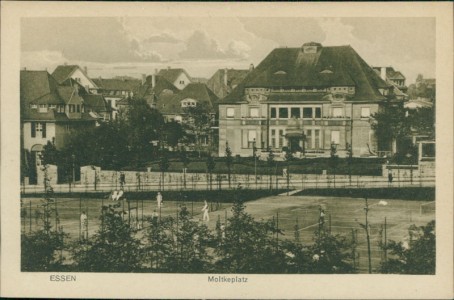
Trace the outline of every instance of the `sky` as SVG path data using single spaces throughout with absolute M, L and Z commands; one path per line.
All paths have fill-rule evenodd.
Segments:
M 407 85 L 414 82 L 418 74 L 422 74 L 426 78 L 435 78 L 435 18 L 298 18 L 226 17 L 220 18 L 196 17 L 124 17 L 120 18 L 108 17 L 65 17 L 63 18 L 23 18 L 21 24 L 21 68 L 53 71 L 57 65 L 65 63 L 87 66 L 89 76 L 106 78 L 125 75 L 140 78 L 142 74 L 151 74 L 157 69 L 169 67 L 176 68 L 185 68 L 191 76 L 208 78 L 212 76 L 217 69 L 228 68 L 247 69 L 251 63 L 257 65 L 276 47 L 300 47 L 303 43 L 312 41 L 321 43 L 325 46 L 351 45 L 370 66 L 391 66 L 403 73 L 407 79 Z

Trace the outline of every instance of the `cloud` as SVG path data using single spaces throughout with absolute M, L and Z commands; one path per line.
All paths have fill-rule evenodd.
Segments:
M 170 34 L 166 33 L 161 33 L 163 34 L 155 35 L 154 35 L 144 40 L 145 43 L 168 43 L 173 44 L 181 42 L 181 40 Z
M 139 42 L 131 37 L 124 29 L 121 19 L 115 18 L 26 18 L 22 20 L 22 28 L 21 43 L 22 51 L 58 51 L 70 61 L 75 60 L 81 61 L 105 63 L 126 62 L 155 61 L 159 61 L 159 55 L 151 55 L 149 51 L 142 52 L 142 48 Z
M 228 46 L 226 50 L 220 49 L 218 42 L 214 39 L 209 37 L 206 32 L 200 30 L 196 30 L 186 41 L 186 49 L 180 53 L 180 58 L 193 59 L 214 59 L 237 58 L 247 58 L 251 49 L 245 42 L 239 41 L 231 41 Z

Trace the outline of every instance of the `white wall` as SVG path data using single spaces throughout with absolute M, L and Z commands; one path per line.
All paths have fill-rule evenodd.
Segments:
M 51 140 L 56 136 L 55 129 L 55 123 L 46 123 L 46 138 L 42 138 L 39 132 L 34 139 L 31 136 L 31 122 L 28 122 L 24 123 L 24 148 L 30 151 L 32 147 L 37 144 L 46 145 L 48 140 L 49 141 L 53 141 Z
M 189 83 L 191 83 L 190 79 L 186 75 L 185 73 L 181 73 L 178 77 L 173 84 L 179 89 L 181 90 L 185 88 Z M 184 84 L 180 84 L 180 81 L 184 81 Z
M 79 82 L 85 89 L 88 85 L 89 90 L 91 88 L 95 88 L 95 87 L 92 83 L 80 69 L 76 69 L 76 70 L 71 76 L 71 78 L 76 79 L 76 78 L 80 78 L 80 82 Z

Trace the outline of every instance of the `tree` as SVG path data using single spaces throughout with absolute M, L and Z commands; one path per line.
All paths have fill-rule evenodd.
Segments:
M 413 224 L 408 230 L 410 242 L 398 242 L 391 240 L 386 245 L 380 244 L 381 247 L 385 250 L 390 250 L 390 253 L 393 257 L 382 263 L 380 267 L 380 272 L 385 273 L 410 274 L 435 274 L 436 250 L 435 221 L 431 221 L 427 225 L 418 227 Z
M 405 117 L 405 111 L 402 105 L 395 105 L 391 103 L 386 103 L 383 110 L 376 113 L 372 116 L 374 120 L 371 126 L 377 137 L 378 146 L 379 150 L 386 151 L 399 152 L 399 143 L 405 138 L 410 137 L 410 124 Z
M 181 124 L 173 120 L 164 124 L 164 134 L 166 143 L 173 148 L 177 147 L 179 142 L 184 136 L 184 132 L 183 128 Z
M 98 230 L 91 240 L 82 243 L 78 242 L 74 245 L 72 252 L 76 267 L 79 271 L 92 272 L 136 272 L 141 269 L 142 261 L 141 262 L 142 253 L 141 244 L 139 240 L 134 237 L 135 230 L 131 228 L 128 224 L 123 221 L 119 214 L 107 211 L 101 215 L 101 224 L 104 224 Z
M 193 135 L 196 146 L 200 156 L 202 148 L 202 138 L 208 138 L 210 132 L 211 116 L 208 107 L 202 103 L 198 103 L 198 105 L 194 107 L 186 107 L 183 109 L 184 115 L 184 122 L 186 125 L 188 135 Z
M 173 259 L 175 259 L 174 239 L 172 237 L 170 233 L 173 230 L 172 225 L 174 220 L 170 217 L 166 217 L 159 220 L 155 217 L 148 220 L 150 225 L 147 229 L 145 237 L 146 241 L 145 251 L 146 251 L 151 270 L 164 271 L 168 271 L 169 267 L 173 265 Z
M 429 138 L 435 138 L 435 107 L 428 108 L 419 108 L 415 111 L 409 111 L 408 119 L 410 123 L 411 129 L 415 131 L 419 134 L 423 134 L 429 136 Z
M 59 163 L 60 159 L 60 153 L 57 149 L 55 145 L 55 144 L 50 141 L 47 141 L 47 144 L 43 146 L 43 151 L 42 149 L 40 160 L 41 158 L 41 163 L 44 165 L 48 165 L 48 164 L 52 165 L 56 165 Z
M 58 218 L 58 213 L 55 208 L 55 199 L 53 199 L 53 189 L 48 178 L 46 167 L 44 165 L 44 175 L 45 195 L 41 203 L 43 211 L 42 217 L 43 223 L 43 227 L 40 229 L 31 233 L 21 235 L 21 271 L 38 271 L 42 272 L 47 271 L 56 271 L 61 270 L 62 264 L 64 260 L 62 256 L 57 256 L 57 251 L 62 251 L 64 247 L 64 238 L 68 236 L 66 235 L 61 228 L 53 228 L 50 219 L 53 214 L 56 214 L 56 218 Z
M 279 248 L 274 235 L 279 232 L 274 221 L 255 221 L 253 217 L 244 211 L 245 207 L 243 201 L 237 196 L 232 207 L 232 216 L 227 221 L 225 232 L 225 237 L 222 243 L 215 251 L 220 257 L 216 264 L 219 272 L 232 273 L 284 273 L 286 270 L 285 255 L 280 246 Z
M 210 190 L 212 190 L 212 174 L 216 164 L 213 157 L 209 154 L 206 161 L 207 171 L 209 175 L 209 178 Z
M 228 146 L 228 142 L 226 142 L 226 146 L 225 153 L 226 160 L 225 160 L 227 168 L 228 176 L 228 183 L 230 189 L 231 187 L 231 169 L 233 162 L 232 152 L 229 145 Z

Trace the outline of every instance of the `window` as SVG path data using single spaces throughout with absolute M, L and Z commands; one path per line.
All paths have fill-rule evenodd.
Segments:
M 303 118 L 312 118 L 313 112 L 313 108 L 311 107 L 304 107 L 303 110 Z
M 319 129 L 315 129 L 314 132 L 314 148 L 316 149 L 320 149 L 320 131 Z
M 361 118 L 369 118 L 370 116 L 370 108 L 368 107 L 362 107 L 361 110 Z
M 184 80 L 180 80 L 179 84 L 180 83 L 181 84 L 185 84 L 185 81 Z
M 312 149 L 312 130 L 307 130 L 306 135 L 306 147 L 310 149 Z
M 249 130 L 248 133 L 248 148 L 253 148 L 254 144 L 255 142 L 256 144 L 256 131 L 254 130 Z
M 277 118 L 277 111 L 275 107 L 272 107 L 270 111 L 270 118 Z
M 284 107 L 280 107 L 282 108 L 279 108 L 279 118 L 283 119 L 287 119 L 289 117 L 288 114 L 288 108 Z
M 48 111 L 47 106 L 46 104 L 40 104 L 39 107 L 39 112 L 42 113 L 46 113 Z
M 299 118 L 301 117 L 300 112 L 300 108 L 291 108 L 291 117 Z
M 275 129 L 271 129 L 271 146 L 272 148 L 276 148 L 276 131 Z
M 250 108 L 249 113 L 250 111 L 250 117 L 259 117 L 259 109 L 257 108 Z
M 31 136 L 32 138 L 39 137 L 46 138 L 46 123 L 42 123 L 32 122 L 31 125 Z
M 338 144 L 340 143 L 340 132 L 338 131 L 331 131 L 331 143 Z
M 51 109 L 55 109 L 56 107 L 56 105 L 49 105 L 50 110 Z
M 279 138 L 278 136 L 279 141 L 279 145 L 278 145 L 281 150 L 284 145 L 284 138 L 285 138 L 284 134 L 284 130 L 279 130 Z
M 230 108 L 227 108 L 226 112 L 227 118 L 233 118 L 235 114 L 235 111 L 233 107 L 228 107 Z
M 74 113 L 75 111 L 75 105 L 70 104 L 69 107 L 69 111 L 70 113 Z
M 36 104 L 32 104 L 30 105 L 32 109 L 36 109 L 37 107 L 37 105 Z
M 332 117 L 339 118 L 339 117 L 343 117 L 343 109 L 340 107 L 336 107 L 332 108 Z
M 321 107 L 316 107 L 315 110 L 315 118 L 321 118 Z
M 77 113 L 80 113 L 81 112 L 80 105 L 76 105 Z
M 65 109 L 64 105 L 59 105 L 58 108 L 58 112 L 60 113 L 64 113 Z

